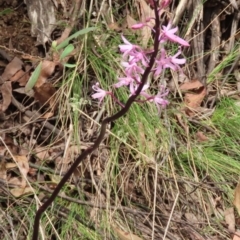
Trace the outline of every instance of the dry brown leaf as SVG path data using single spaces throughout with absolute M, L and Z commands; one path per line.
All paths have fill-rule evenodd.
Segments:
M 3 99 L 3 102 L 1 107 L 3 112 L 7 110 L 7 109 L 11 103 L 12 93 L 12 86 L 10 81 L 6 81 L 8 82 L 4 82 L 1 87 L 1 91 Z
M 189 90 L 197 90 L 202 87 L 203 87 L 203 84 L 199 81 L 195 79 L 196 80 L 194 80 L 187 82 L 183 83 L 180 87 L 180 90 L 186 91 Z
M 141 35 L 141 31 L 140 29 L 134 30 L 132 28 L 133 25 L 138 23 L 140 21 L 137 21 L 131 16 L 129 11 L 127 10 L 126 18 L 125 18 L 123 23 L 122 24 L 122 31 L 124 36 L 129 34 L 130 31 L 134 33 L 137 37 L 140 37 Z
M 32 177 L 37 175 L 38 171 L 38 170 L 34 168 L 30 168 L 28 174 L 28 175 L 32 176 Z M 38 178 L 38 180 L 39 180 L 39 179 Z
M 56 90 L 53 85 L 49 82 L 47 82 L 45 83 L 39 87 L 35 87 L 34 89 L 35 91 L 34 98 L 38 101 L 43 105 L 46 103 L 48 103 L 53 109 L 53 113 L 54 111 L 54 106 L 55 100 L 54 96 L 56 92 Z
M 233 235 L 233 240 L 240 240 L 240 232 L 238 231 L 236 231 L 234 237 Z
M 152 10 L 150 6 L 143 0 L 136 0 L 139 2 L 140 12 L 140 22 L 146 22 L 146 20 L 150 18 L 154 18 L 155 17 L 154 10 Z M 143 47 L 147 47 L 148 42 L 151 37 L 151 29 L 148 27 L 143 27 L 141 30 L 141 35 L 142 45 Z M 148 20 L 148 26 L 153 27 L 155 23 L 155 21 L 154 20 L 150 20 L 149 22 Z
M 147 3 L 150 4 L 151 7 L 154 8 L 154 4 L 153 0 L 146 0 Z
M 19 197 L 25 194 L 33 193 L 32 192 L 32 188 L 28 187 L 24 188 L 15 188 L 10 190 L 11 194 L 15 197 Z
M 7 170 L 12 169 L 17 167 L 16 163 L 6 163 L 6 169 L 9 169 Z
M 131 29 L 132 25 L 139 23 L 128 14 L 130 13 L 127 13 L 127 15 L 126 19 L 128 28 Z
M 8 179 L 8 183 L 11 184 L 21 187 L 22 183 L 20 179 L 21 178 L 15 177 L 10 177 L 12 178 Z
M 0 146 L 0 155 L 5 156 L 6 151 L 7 151 L 5 146 Z
M 22 70 L 23 63 L 19 58 L 15 57 L 14 57 L 12 61 L 7 65 L 1 77 L 2 77 L 2 80 L 5 81 L 9 80 L 12 76 L 16 74 L 16 72 L 18 72 L 21 68 Z
M 200 92 L 195 94 L 193 93 L 186 93 L 184 99 L 187 107 L 191 108 L 189 109 L 193 109 L 195 110 L 199 107 L 200 107 L 201 104 L 203 100 L 206 95 L 206 90 L 204 87 Z
M 109 22 L 108 27 L 110 30 L 121 31 L 122 29 L 117 22 L 113 22 L 115 23 L 110 23 Z
M 228 225 L 228 229 L 231 233 L 234 232 L 235 232 L 235 219 L 234 212 L 234 208 L 229 208 L 224 211 L 225 221 Z
M 14 82 L 18 82 L 20 86 L 25 86 L 29 79 L 29 77 L 30 77 L 28 72 L 24 72 L 21 68 L 17 73 L 10 78 L 10 81 Z
M 122 240 L 142 240 L 142 238 L 138 237 L 138 236 L 128 232 L 125 232 L 120 229 L 116 227 L 112 226 L 113 229 L 116 233 L 117 234 L 119 239 Z
M 34 95 L 35 99 L 41 103 L 42 104 L 48 103 L 53 109 L 53 113 L 54 111 L 54 104 L 55 100 L 54 97 L 53 97 L 56 91 L 56 90 L 52 84 L 53 83 L 47 82 L 47 80 L 53 73 L 57 64 L 57 63 L 51 61 L 45 60 L 44 60 L 42 64 L 40 75 L 34 87 L 35 94 Z M 49 100 L 50 98 L 50 102 Z
M 26 187 L 26 182 L 27 174 L 29 170 L 29 164 L 28 160 L 26 156 L 15 155 L 14 157 L 16 161 L 18 164 L 19 170 L 23 176 L 22 179 L 22 183 L 21 181 L 22 185 L 22 188 Z
M 184 216 L 185 216 L 187 221 L 192 224 L 194 224 L 195 227 L 197 227 L 199 222 L 200 222 L 197 218 L 197 216 L 192 213 L 188 212 L 190 213 L 185 213 Z
M 57 63 L 51 61 L 45 60 L 42 62 L 42 66 L 40 74 L 38 79 L 35 85 L 36 88 L 38 88 L 42 86 L 53 73 L 57 64 Z
M 196 134 L 196 137 L 199 142 L 203 142 L 208 141 L 208 137 L 206 136 L 205 135 L 202 131 L 198 131 Z
M 53 117 L 51 116 L 54 116 L 54 113 L 52 112 L 48 112 L 42 116 L 40 117 L 46 119 Z
M 234 195 L 234 199 L 233 203 L 237 210 L 239 215 L 240 215 L 240 183 L 239 181 L 235 189 Z
M 41 160 L 49 159 L 50 157 L 49 153 L 49 149 L 45 148 L 37 147 L 35 149 L 35 153 L 38 159 L 39 158 Z

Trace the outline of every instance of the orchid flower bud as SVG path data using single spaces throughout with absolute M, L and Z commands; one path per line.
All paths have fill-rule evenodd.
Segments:
M 138 23 L 131 26 L 131 28 L 135 30 L 143 28 L 143 27 L 147 25 L 143 23 Z

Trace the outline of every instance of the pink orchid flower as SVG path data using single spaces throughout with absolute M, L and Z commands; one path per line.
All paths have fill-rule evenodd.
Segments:
M 178 27 L 172 28 L 171 30 L 172 25 L 169 22 L 167 26 L 163 26 L 162 29 L 161 36 L 160 34 L 159 41 L 162 42 L 166 42 L 168 40 L 179 44 L 183 46 L 187 46 L 186 47 L 190 46 L 189 43 L 176 35 L 175 36 L 176 31 L 177 33 Z
M 157 106 L 158 110 L 158 112 L 160 112 L 162 108 L 167 106 L 170 103 L 164 98 L 166 98 L 169 92 L 170 91 L 166 90 L 164 86 L 160 86 L 160 89 L 157 95 L 153 96 L 152 96 L 149 94 L 145 92 L 142 94 L 146 99 L 146 101 L 153 102 Z
M 131 56 L 132 56 L 138 51 L 136 50 L 141 50 L 141 48 L 137 45 L 135 45 L 131 43 L 122 35 L 121 38 L 122 36 L 123 42 L 126 44 L 120 44 L 119 46 L 120 50 L 123 54 L 123 58 L 125 58 L 130 55 Z
M 126 68 L 125 69 L 126 75 L 131 76 L 135 75 L 136 74 L 142 74 L 144 71 L 144 69 L 137 64 L 138 63 L 134 61 L 134 57 L 132 56 L 130 56 L 129 61 L 125 62 L 123 61 L 122 60 L 121 65 Z
M 173 56 L 169 57 L 170 61 L 172 61 L 170 62 L 176 65 L 174 66 L 178 66 L 176 67 L 181 68 L 177 65 L 181 64 L 185 64 L 186 63 L 186 59 L 184 58 L 179 59 L 181 58 L 177 58 L 182 52 L 180 50 Z
M 96 91 L 97 92 L 91 95 L 93 99 L 99 99 L 99 103 L 103 100 L 105 96 L 110 94 L 110 92 L 104 90 L 99 87 L 99 83 L 97 83 L 93 85 L 92 88 L 95 92 Z
M 167 90 L 164 89 L 166 88 L 162 88 L 158 93 L 158 94 L 154 96 L 153 101 L 156 105 L 159 111 L 161 107 L 165 107 L 170 103 L 164 98 L 168 95 L 169 91 Z
M 149 60 L 145 53 L 141 52 L 137 52 L 132 56 L 130 56 L 134 58 L 131 58 L 131 62 L 137 62 L 135 63 L 140 62 L 141 62 L 144 67 L 147 67 L 148 65 Z
M 186 60 L 187 59 L 181 58 L 177 58 L 181 53 L 181 51 L 179 51 L 173 56 L 168 57 L 164 48 L 163 49 L 162 47 L 161 52 L 157 60 L 156 61 L 156 66 L 158 66 L 154 69 L 152 70 L 155 70 L 155 74 L 154 75 L 156 76 L 160 74 L 161 74 L 162 70 L 168 68 L 170 68 L 175 71 L 180 70 L 179 64 L 185 64 Z
M 118 78 L 118 80 L 119 82 L 113 85 L 115 88 L 118 88 L 122 86 L 127 86 L 132 82 L 135 80 L 130 76 L 125 76 L 127 77 L 122 77 Z
M 136 30 L 141 29 L 146 26 L 146 23 L 137 23 L 135 24 L 134 24 L 130 27 L 134 30 Z
M 129 86 L 130 91 L 131 95 L 135 95 L 135 93 L 139 85 L 140 84 L 137 84 L 133 82 L 131 82 Z M 140 95 L 146 96 L 144 95 L 148 94 L 145 92 L 149 87 L 150 86 L 149 83 L 146 83 L 143 87 L 140 93 Z
M 148 59 L 144 51 L 137 45 L 131 44 L 123 35 L 122 38 L 125 44 L 123 44 L 119 45 L 120 50 L 123 54 L 123 56 L 122 56 L 125 61 L 128 56 L 132 59 L 129 60 L 136 62 L 141 61 L 143 65 L 143 66 L 147 67 L 148 65 Z

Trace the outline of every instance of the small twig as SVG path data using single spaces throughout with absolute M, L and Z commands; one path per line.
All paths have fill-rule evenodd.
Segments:
M 19 54 L 23 57 L 21 58 L 32 60 L 33 62 L 37 60 L 37 61 L 42 60 L 44 59 L 37 56 L 33 56 L 23 52 L 16 49 L 12 49 L 5 47 L 7 46 L 0 45 L 0 49 L 3 49 L 9 52 L 13 52 L 14 53 Z

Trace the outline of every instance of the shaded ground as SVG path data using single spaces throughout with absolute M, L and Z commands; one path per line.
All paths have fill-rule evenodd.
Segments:
M 206 2 L 204 6 L 195 2 L 183 8 L 183 14 L 174 20 L 191 43 L 191 47 L 184 52 L 188 59 L 184 72 L 189 81 L 183 82 L 178 75 L 169 72 L 167 76 L 170 80 L 167 84 L 171 91 L 171 102 L 166 117 L 162 115 L 160 123 L 151 114 L 151 109 L 146 113 L 138 112 L 124 118 L 121 122 L 112 124 L 103 144 L 75 172 L 73 177 L 64 188 L 52 209 L 48 211 L 51 221 L 44 216 L 42 226 L 46 239 L 57 239 L 54 226 L 62 239 L 135 239 L 189 239 L 193 240 L 214 239 L 232 239 L 237 228 L 239 219 L 232 209 L 233 190 L 236 186 L 239 169 L 238 134 L 240 114 L 236 103 L 239 99 L 238 80 L 238 12 L 231 4 Z M 74 22 L 72 30 L 79 27 L 79 21 L 90 19 L 90 25 L 101 22 L 101 31 L 89 35 L 85 50 L 82 53 L 81 41 L 74 40 L 75 50 L 74 55 L 63 61 L 51 52 L 43 59 L 43 67 L 33 91 L 26 94 L 25 87 L 31 74 L 38 64 L 37 57 L 44 57 L 42 48 L 36 47 L 36 38 L 31 37 L 31 23 L 27 15 L 27 7 L 19 1 L 0 1 L 0 46 L 1 74 L 0 177 L 1 185 L 0 212 L 4 219 L 0 233 L 0 239 L 24 239 L 30 236 L 36 206 L 32 188 L 43 203 L 78 154 L 94 143 L 99 121 L 105 116 L 113 112 L 113 104 L 109 103 L 100 109 L 98 103 L 90 98 L 92 83 L 100 79 L 113 81 L 119 69 L 116 67 L 111 71 L 112 64 L 120 59 L 116 45 L 121 42 L 118 38 L 121 31 L 128 36 L 134 36 L 127 26 L 131 18 L 141 18 L 143 14 L 136 10 L 135 2 L 114 2 L 114 7 L 94 3 L 91 14 L 81 15 Z M 72 64 L 78 62 L 77 72 L 69 71 L 63 76 L 63 65 L 67 62 Z M 171 7 L 175 12 L 184 1 L 172 4 Z M 230 226 L 233 221 L 227 219 L 226 209 L 237 224 Z M 143 35 L 139 34 L 136 38 L 141 42 Z M 126 132 L 123 128 L 129 125 L 130 131 Z M 88 12 L 91 7 L 82 5 Z M 167 13 L 163 18 L 163 23 L 168 17 Z M 184 101 L 187 108 L 181 107 Z M 117 19 L 111 24 L 111 18 Z M 229 121 L 223 121 L 227 115 Z
M 0 45 L 4 46 L 11 49 L 15 49 L 21 52 L 33 55 L 34 56 L 38 54 L 38 50 L 35 44 L 36 39 L 31 36 L 31 23 L 28 18 L 27 13 L 27 9 L 25 5 L 20 1 L 14 1 L 14 4 L 9 1 L 1 1 L 0 4 L 1 19 L 0 24 Z

